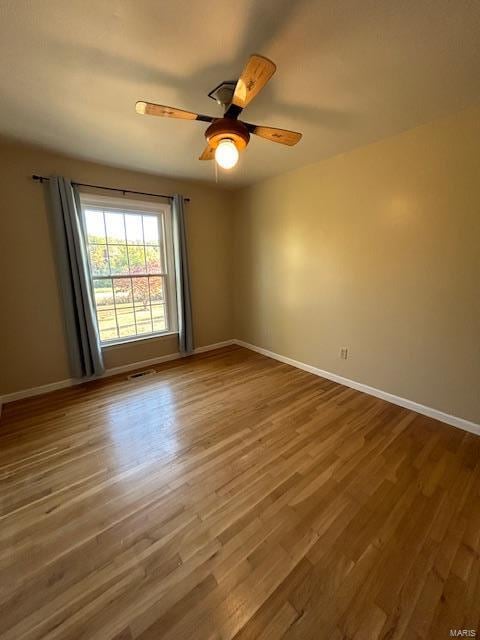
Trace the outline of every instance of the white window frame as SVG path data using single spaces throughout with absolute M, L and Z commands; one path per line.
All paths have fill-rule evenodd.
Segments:
M 164 251 L 167 272 L 162 275 L 166 284 L 166 298 L 165 303 L 167 314 L 167 329 L 163 331 L 155 331 L 122 337 L 117 337 L 110 340 L 99 340 L 102 348 L 178 333 L 177 298 L 173 241 L 172 209 L 170 203 L 139 200 L 121 197 L 113 197 L 80 192 L 81 216 L 85 245 L 87 249 L 87 254 L 89 245 L 86 227 L 85 208 L 105 211 L 120 212 L 124 213 L 157 215 L 160 233 L 163 220 L 163 234 L 159 233 L 159 237 L 164 236 Z M 93 280 L 97 277 L 91 273 L 89 257 L 87 256 L 87 263 L 90 282 L 93 291 Z M 95 298 L 92 293 L 95 318 L 99 335 L 98 319 Z M 115 278 L 114 274 L 111 278 Z

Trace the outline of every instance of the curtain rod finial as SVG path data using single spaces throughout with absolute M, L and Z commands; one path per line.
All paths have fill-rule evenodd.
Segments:
M 49 178 L 42 176 L 40 176 L 35 174 L 31 176 L 33 180 L 41 183 L 48 182 L 49 180 Z

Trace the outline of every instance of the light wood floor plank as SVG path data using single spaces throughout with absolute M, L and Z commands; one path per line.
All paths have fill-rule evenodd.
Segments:
M 480 438 L 238 347 L 230 347 L 161 365 L 154 375 L 130 381 L 124 375 L 5 405 L 0 426 L 0 639 L 5 640 L 166 640 L 343 639 L 354 640 L 449 637 L 449 629 L 478 629 L 480 614 Z

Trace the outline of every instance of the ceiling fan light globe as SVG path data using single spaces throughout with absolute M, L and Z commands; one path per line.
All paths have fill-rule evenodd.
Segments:
M 215 151 L 215 160 L 219 166 L 225 169 L 230 169 L 234 167 L 238 162 L 239 154 L 237 147 L 231 139 L 222 139 L 219 143 Z
M 146 113 L 146 106 L 147 108 L 146 102 L 142 101 L 137 101 L 135 106 L 136 110 L 137 113 L 143 115 Z

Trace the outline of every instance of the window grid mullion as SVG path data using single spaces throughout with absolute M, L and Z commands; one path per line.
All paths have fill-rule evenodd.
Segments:
M 116 305 L 115 296 L 115 292 L 113 280 L 111 276 L 112 275 L 112 271 L 110 259 L 110 255 L 107 236 L 105 216 L 105 212 L 103 209 L 102 213 L 105 235 L 105 245 L 107 253 L 108 267 L 110 275 L 110 279 L 112 292 L 112 297 L 113 301 L 115 322 L 117 331 L 117 337 L 120 337 L 120 332 L 118 322 L 117 310 Z
M 147 265 L 146 260 L 146 244 L 145 240 L 144 223 L 144 219 L 143 215 L 139 217 L 141 217 L 142 231 L 143 248 L 144 252 L 144 257 L 145 273 L 148 273 Z
M 148 276 L 147 281 L 148 286 L 149 304 L 149 310 L 150 312 L 151 326 L 153 332 L 153 323 L 152 304 L 151 294 L 150 283 L 150 279 Z
M 167 307 L 167 286 L 166 277 L 162 275 L 162 282 L 163 302 L 164 320 L 167 332 L 169 329 L 170 331 L 170 324 L 168 311 L 169 311 Z
M 145 231 L 144 228 L 144 216 L 141 214 L 142 234 L 144 257 L 145 273 L 148 274 L 146 251 Z M 153 332 L 153 321 L 151 307 L 151 301 L 150 284 L 149 279 L 147 274 L 148 299 L 149 303 L 149 307 L 151 322 L 151 329 Z
M 149 276 L 154 277 L 164 277 L 168 274 L 160 273 L 153 273 L 149 274 L 133 274 L 135 275 L 127 274 L 101 275 L 92 275 L 92 278 L 100 280 L 108 280 L 112 278 L 121 279 L 128 279 L 133 277 L 138 278 L 148 278 Z
M 128 270 L 130 275 L 131 276 L 131 268 L 129 257 L 129 247 L 127 237 L 126 228 L 125 213 L 123 213 L 122 216 L 124 229 L 125 239 L 126 252 L 127 256 Z M 131 277 L 130 277 L 130 282 L 132 302 L 131 303 L 133 310 L 134 317 L 135 333 L 138 334 L 137 318 L 134 300 L 133 289 L 133 282 Z
M 166 274 L 162 276 L 163 303 L 164 319 L 167 332 L 170 328 L 170 322 L 169 307 L 167 307 L 167 291 L 168 283 L 167 278 L 168 272 L 166 248 L 166 241 L 165 218 L 163 213 L 157 220 L 159 239 L 159 249 L 161 253 L 161 270 Z
M 166 246 L 166 242 L 165 221 L 163 213 L 162 213 L 157 222 L 159 237 L 159 249 L 161 253 L 161 265 L 162 269 L 166 274 L 168 271 L 167 265 Z

